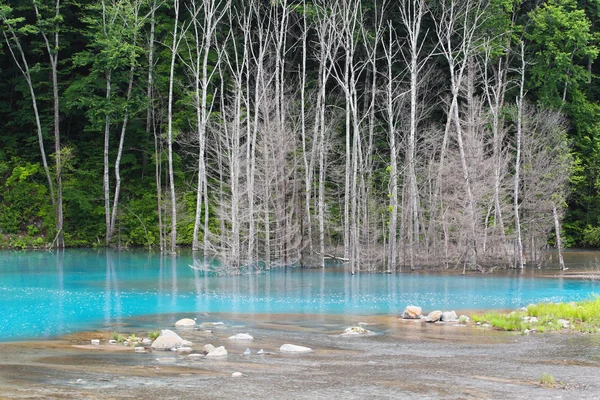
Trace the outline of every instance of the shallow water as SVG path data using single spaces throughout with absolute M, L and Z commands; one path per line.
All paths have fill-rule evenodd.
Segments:
M 582 300 L 600 292 L 600 282 L 557 278 L 540 278 L 537 270 L 528 270 L 522 274 L 515 273 L 463 276 L 417 273 L 388 275 L 382 274 L 364 274 L 352 276 L 334 268 L 318 269 L 281 268 L 262 275 L 207 277 L 188 266 L 194 263 L 191 256 L 165 257 L 141 251 L 120 252 L 89 250 L 68 250 L 60 253 L 38 252 L 0 252 L 0 341 L 46 338 L 82 330 L 99 329 L 130 322 L 132 317 L 161 314 L 187 314 L 218 313 L 249 314 L 374 315 L 399 314 L 409 304 L 420 305 L 424 310 L 441 309 L 510 309 L 537 302 Z

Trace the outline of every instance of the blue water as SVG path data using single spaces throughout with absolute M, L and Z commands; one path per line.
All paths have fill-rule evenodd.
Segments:
M 536 278 L 529 275 L 477 276 L 450 276 L 431 274 L 364 274 L 352 276 L 337 270 L 278 269 L 263 275 L 208 277 L 188 266 L 194 262 L 191 256 L 167 257 L 141 252 L 120 252 L 88 250 L 68 250 L 62 253 L 36 252 L 0 252 L 0 341 L 50 337 L 82 330 L 95 329 L 124 322 L 130 317 L 154 314 L 179 313 L 276 313 L 365 315 L 400 314 L 406 305 L 420 305 L 426 312 L 435 309 L 510 309 L 537 302 L 582 300 L 600 292 L 600 282 Z

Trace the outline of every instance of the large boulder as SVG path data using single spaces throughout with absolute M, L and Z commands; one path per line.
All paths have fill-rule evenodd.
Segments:
M 161 331 L 161 333 L 159 337 L 155 339 L 151 346 L 155 350 L 169 350 L 180 347 L 191 346 L 192 344 L 191 342 L 183 339 L 176 333 L 170 330 L 166 329 Z
M 422 315 L 422 308 L 417 306 L 407 306 L 404 311 L 402 315 L 403 320 L 404 319 L 420 319 Z
M 175 323 L 176 328 L 177 327 L 193 327 L 196 325 L 196 321 L 194 319 L 188 318 L 184 318 L 179 320 Z
M 455 311 L 446 311 L 442 313 L 442 315 L 441 320 L 445 322 L 455 322 L 459 320 L 459 319 Z
M 280 351 L 286 353 L 301 353 L 312 352 L 312 349 L 307 347 L 290 344 L 285 344 L 280 347 Z
M 228 353 L 224 346 L 220 346 L 218 347 L 217 347 L 211 351 L 206 355 L 206 358 L 210 358 L 227 356 Z
M 440 310 L 436 310 L 431 312 L 427 315 L 426 320 L 428 322 L 435 322 L 439 321 L 442 317 L 442 311 Z

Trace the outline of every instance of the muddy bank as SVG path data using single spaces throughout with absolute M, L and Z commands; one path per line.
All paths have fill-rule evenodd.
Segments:
M 399 320 L 395 317 L 366 317 L 254 316 L 245 320 L 220 315 L 206 317 L 216 320 L 227 319 L 225 325 L 213 329 L 177 330 L 180 335 L 194 343 L 194 349 L 201 349 L 204 344 L 224 345 L 230 354 L 225 358 L 217 359 L 194 358 L 169 352 L 136 353 L 123 345 L 104 345 L 110 337 L 110 331 L 80 333 L 51 341 L 0 343 L 0 398 L 105 399 L 117 398 L 204 399 L 244 398 L 263 399 L 306 399 L 344 397 L 349 399 L 362 398 L 437 398 L 452 399 L 475 398 L 558 398 L 589 399 L 600 398 L 600 336 L 571 333 L 524 336 L 472 326 L 463 327 L 452 324 L 427 324 L 423 322 Z M 341 337 L 342 327 L 363 322 L 376 335 L 361 337 Z M 312 353 L 297 355 L 279 354 L 279 347 L 286 342 L 314 348 Z M 238 343 L 227 339 L 232 333 L 249 332 L 256 340 Z M 551 374 L 558 383 L 553 387 L 546 387 L 539 384 L 542 374 Z M 102 346 L 88 346 L 91 338 L 101 338 Z M 257 355 L 259 348 L 276 354 Z M 242 355 L 246 347 L 252 350 L 250 357 Z M 232 377 L 233 372 L 242 372 L 242 377 Z

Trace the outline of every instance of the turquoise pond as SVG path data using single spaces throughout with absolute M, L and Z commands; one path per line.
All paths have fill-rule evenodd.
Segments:
M 417 273 L 348 275 L 335 268 L 317 269 L 281 268 L 259 275 L 208 277 L 188 266 L 194 262 L 191 256 L 166 257 L 139 251 L 116 252 L 100 250 L 67 250 L 61 253 L 39 252 L 0 252 L 0 341 L 46 338 L 83 330 L 97 329 L 121 323 L 132 317 L 176 313 L 192 313 L 381 315 L 401 313 L 406 305 L 419 305 L 426 311 L 437 309 L 471 310 L 476 309 L 512 309 L 536 302 L 582 300 L 600 292 L 600 282 L 556 278 L 550 279 L 535 277 L 534 272 L 463 276 Z

